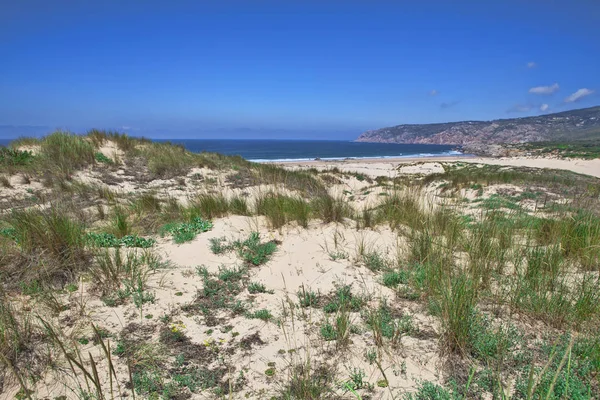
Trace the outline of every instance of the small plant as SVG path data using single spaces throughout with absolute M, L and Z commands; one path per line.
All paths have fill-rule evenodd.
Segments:
M 269 260 L 271 256 L 276 250 L 277 246 L 276 242 L 272 241 L 261 243 L 259 234 L 257 232 L 253 232 L 248 239 L 243 242 L 237 242 L 235 245 L 238 250 L 239 256 L 245 261 L 256 266 L 263 264 Z
M 220 238 L 213 238 L 209 239 L 210 245 L 210 249 L 213 254 L 219 254 L 226 253 L 224 252 L 231 250 L 228 246 L 223 244 L 228 240 L 226 238 L 222 237 Z
M 65 290 L 70 293 L 72 293 L 78 290 L 78 285 L 73 283 L 70 283 L 65 286 Z
M 248 285 L 248 289 L 249 293 L 253 294 L 262 293 L 270 293 L 272 292 L 267 290 L 265 285 L 261 283 L 256 282 L 252 282 Z
M 371 365 L 376 362 L 377 358 L 377 349 L 373 349 L 367 349 L 365 352 L 365 358 L 369 363 Z
M 321 327 L 320 332 L 322 337 L 327 341 L 332 341 L 337 339 L 337 333 L 334 327 L 331 323 L 327 322 L 326 324 Z
M 339 251 L 335 252 L 330 252 L 329 255 L 330 259 L 333 261 L 348 259 L 348 254 L 342 251 Z
M 384 270 L 388 268 L 388 261 L 381 256 L 375 252 L 371 252 L 363 255 L 363 261 L 366 267 L 372 271 L 375 272 Z
M 269 368 L 265 371 L 265 375 L 269 377 L 271 377 L 275 375 L 276 371 L 276 369 L 274 368 Z
M 243 241 L 237 240 L 228 244 L 225 238 L 214 238 L 210 240 L 211 251 L 215 254 L 219 254 L 230 251 L 235 250 L 237 251 L 239 257 L 247 263 L 256 266 L 266 263 L 277 249 L 277 241 L 261 242 L 260 240 L 260 236 L 258 232 L 252 232 L 249 238 Z
M 171 234 L 175 243 L 180 244 L 192 240 L 200 233 L 206 232 L 212 229 L 213 225 L 210 221 L 204 220 L 199 217 L 195 217 L 188 223 L 183 222 L 181 223 L 172 223 L 164 225 L 161 229 L 161 233 L 163 236 L 167 233 Z
M 273 317 L 273 316 L 269 310 L 265 309 L 262 309 L 255 311 L 253 313 L 249 313 L 245 316 L 250 319 L 259 319 L 264 321 L 268 321 L 274 318 Z
M 320 293 L 305 289 L 304 284 L 301 289 L 297 293 L 298 299 L 299 297 L 300 306 L 304 308 L 311 307 L 317 307 L 319 303 L 320 299 Z
M 91 246 L 109 248 L 115 247 L 138 248 L 151 248 L 156 242 L 154 239 L 141 237 L 132 235 L 126 235 L 118 239 L 115 235 L 108 233 L 92 233 L 94 232 L 86 234 L 86 242 Z
M 345 285 L 337 288 L 334 294 L 332 299 L 324 306 L 323 310 L 327 313 L 333 313 L 338 311 L 342 309 L 346 309 L 355 312 L 359 311 L 365 303 L 365 299 L 363 297 L 355 295 L 352 293 L 350 285 Z
M 366 375 L 363 370 L 358 368 L 353 368 L 355 369 L 351 370 L 348 382 L 349 386 L 354 390 L 362 389 L 370 385 L 365 380 Z
M 114 164 L 113 160 L 112 160 L 104 155 L 103 153 L 99 152 L 95 152 L 94 157 L 96 161 L 97 162 L 107 164 Z
M 30 151 L 23 151 L 15 149 L 4 147 L 0 147 L 0 165 L 5 166 L 21 166 L 30 164 L 34 159 L 33 153 Z
M 395 288 L 400 284 L 404 284 L 408 283 L 408 275 L 406 271 L 389 271 L 385 272 L 382 279 L 384 286 L 391 288 Z

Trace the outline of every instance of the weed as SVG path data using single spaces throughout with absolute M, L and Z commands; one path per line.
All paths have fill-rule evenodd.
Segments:
M 151 238 L 145 238 L 133 235 L 128 235 L 118 238 L 114 235 L 109 233 L 88 233 L 86 236 L 86 241 L 89 245 L 97 247 L 103 247 L 107 248 L 111 247 L 118 248 L 116 247 L 137 248 L 150 248 L 155 244 L 155 240 Z
M 305 308 L 310 307 L 317 307 L 320 301 L 320 293 L 305 289 L 304 284 L 301 289 L 297 293 L 299 300 L 300 306 Z
M 181 244 L 194 239 L 199 234 L 211 230 L 213 226 L 211 222 L 204 220 L 199 217 L 195 217 L 188 223 L 171 223 L 164 225 L 161 229 L 161 235 L 168 233 L 172 235 L 175 243 Z
M 261 283 L 255 282 L 250 282 L 248 286 L 248 289 L 249 293 L 253 294 L 262 293 L 271 293 L 273 292 L 267 290 L 265 285 Z
M 260 309 L 262 310 L 258 310 L 251 313 L 246 314 L 246 317 L 250 319 L 260 319 L 264 321 L 268 321 L 274 318 L 273 317 L 273 316 L 269 310 L 265 309 Z
M 401 270 L 392 270 L 384 273 L 382 279 L 383 285 L 390 288 L 394 288 L 401 284 L 408 284 L 408 275 L 407 271 Z
M 370 252 L 362 255 L 363 262 L 367 268 L 374 272 L 381 271 L 388 268 L 389 262 L 381 256 L 376 252 Z

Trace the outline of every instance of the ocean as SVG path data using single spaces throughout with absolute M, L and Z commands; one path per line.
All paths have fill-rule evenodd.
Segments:
M 462 153 L 454 150 L 454 146 L 442 145 L 401 144 L 367 143 L 348 141 L 292 140 L 202 140 L 181 139 L 179 140 L 171 140 L 172 143 L 181 144 L 189 150 L 195 152 L 215 152 L 230 155 L 239 155 L 251 161 L 261 162 L 266 161 L 300 161 L 313 160 L 318 158 L 322 160 L 337 160 L 349 158 L 361 159 L 376 158 L 415 157 L 423 157 L 441 155 L 457 155 Z
M 442 145 L 367 143 L 347 141 L 291 140 L 228 140 L 206 139 L 174 139 L 169 142 L 182 145 L 192 152 L 215 152 L 230 155 L 239 155 L 251 161 L 261 162 L 266 161 L 301 161 L 318 159 L 327 160 L 337 160 L 349 158 L 358 159 L 408 157 L 421 157 L 445 155 L 458 155 L 462 153 L 454 150 L 454 146 Z M 0 145 L 6 145 L 11 141 L 0 139 Z M 164 143 L 167 140 L 155 140 Z

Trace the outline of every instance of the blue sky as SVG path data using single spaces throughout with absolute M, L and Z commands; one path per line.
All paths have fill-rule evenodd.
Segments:
M 354 138 L 364 130 L 399 124 L 518 117 L 591 106 L 600 104 L 600 0 L 540 1 L 310 1 L 151 1 L 0 1 L 0 125 L 82 130 L 93 127 L 122 129 L 131 133 L 157 137 L 332 138 Z

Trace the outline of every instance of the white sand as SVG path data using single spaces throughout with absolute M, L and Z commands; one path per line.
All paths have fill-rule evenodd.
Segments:
M 568 170 L 578 173 L 600 177 L 600 159 L 589 160 L 575 159 L 571 160 L 567 159 L 522 157 L 505 157 L 501 158 L 458 156 L 449 157 L 445 156 L 437 157 L 412 158 L 397 158 L 332 161 L 317 161 L 285 162 L 277 163 L 283 166 L 295 168 L 312 168 L 327 169 L 336 167 L 343 171 L 362 173 L 373 177 L 380 176 L 394 176 L 396 168 L 403 164 L 409 164 L 422 163 L 428 166 L 424 169 L 418 169 L 405 173 L 431 173 L 432 164 L 442 162 L 465 162 L 495 165 L 518 166 Z

